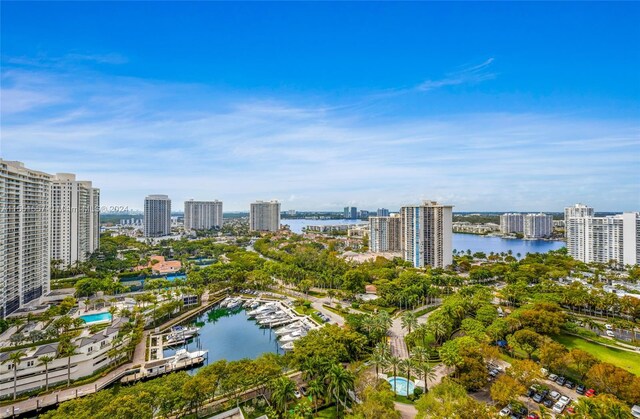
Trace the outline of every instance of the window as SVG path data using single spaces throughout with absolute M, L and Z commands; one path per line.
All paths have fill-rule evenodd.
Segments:
M 26 365 L 28 366 L 26 367 L 30 367 L 34 366 L 34 361 L 32 360 L 30 361 L 28 361 Z

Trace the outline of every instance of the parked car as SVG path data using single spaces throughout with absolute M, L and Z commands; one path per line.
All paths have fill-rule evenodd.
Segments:
M 610 337 L 615 337 L 615 333 L 613 331 L 609 330 L 607 330 L 606 333 L 607 336 Z
M 561 396 L 561 394 L 556 391 L 551 391 L 549 395 L 549 397 L 553 400 L 557 401 Z
M 586 390 L 586 387 L 583 385 L 578 385 L 576 388 L 576 393 L 581 394 L 579 395 L 584 395 Z
M 508 407 L 504 407 L 499 413 L 500 416 L 506 416 L 510 415 L 511 411 Z
M 593 389 L 588 389 L 585 394 L 586 397 L 592 397 L 596 395 L 596 391 Z
M 547 377 L 549 374 L 548 370 L 545 368 L 541 368 L 540 370 L 543 377 Z
M 537 403 L 541 403 L 544 399 L 544 397 L 542 393 L 537 393 L 533 396 L 532 400 Z
M 570 389 L 573 389 L 574 387 L 574 383 L 571 381 L 565 381 L 567 382 L 563 385 L 566 387 Z
M 570 398 L 566 396 L 562 396 L 558 401 L 566 405 L 572 400 Z
M 562 403 L 558 401 L 558 402 L 555 403 L 552 409 L 553 412 L 559 414 L 560 414 L 564 411 L 565 407 L 565 404 Z
M 500 371 L 496 369 L 492 369 L 489 373 L 489 375 L 495 378 L 500 372 Z
M 539 415 L 535 413 L 532 413 L 527 416 L 527 419 L 539 419 Z
M 528 410 L 525 406 L 521 406 L 517 411 L 516 413 L 519 418 L 523 418 L 527 416 L 528 412 Z
M 555 374 L 550 374 L 548 377 L 549 380 L 553 382 L 554 381 L 559 377 Z
M 556 383 L 560 385 L 561 386 L 565 385 L 566 379 L 564 376 L 560 376 L 556 381 Z
M 527 397 L 533 397 L 536 393 L 536 389 L 532 386 L 527 391 Z
M 640 405 L 634 405 L 631 410 L 631 414 L 636 418 L 640 418 Z
M 608 330 L 613 330 L 613 326 L 610 324 L 605 324 L 605 328 Z
M 302 393 L 301 395 L 300 391 L 296 390 L 294 392 L 294 396 L 299 399 L 300 398 L 302 397 Z
M 554 401 L 551 399 L 546 399 L 543 401 L 543 405 L 548 408 L 550 408 L 554 405 Z

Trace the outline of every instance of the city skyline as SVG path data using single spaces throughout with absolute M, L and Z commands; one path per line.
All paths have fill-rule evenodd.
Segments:
M 283 209 L 337 211 L 346 206 L 362 208 L 396 208 L 427 199 L 454 205 L 456 211 L 558 211 L 580 201 L 607 212 L 631 211 L 640 208 L 639 144 L 640 88 L 640 52 L 631 45 L 640 33 L 634 23 L 640 13 L 638 4 L 285 4 L 156 4 L 151 9 L 142 4 L 83 5 L 5 3 L 2 15 L 2 130 L 0 156 L 48 173 L 73 172 L 102 190 L 101 204 L 141 210 L 147 194 L 168 194 L 179 210 L 186 199 L 225 201 L 225 211 L 246 211 L 255 199 L 279 199 Z M 135 29 L 144 17 L 145 34 Z M 170 24 L 174 17 L 182 21 L 176 30 Z M 118 27 L 110 27 L 117 14 Z

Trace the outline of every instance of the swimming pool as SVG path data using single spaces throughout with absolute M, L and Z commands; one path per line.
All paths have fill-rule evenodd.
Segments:
M 413 394 L 415 388 L 415 384 L 409 380 L 408 382 L 406 378 L 400 377 L 389 377 L 388 380 L 393 390 L 395 384 L 395 391 L 397 395 L 407 396 Z
M 99 313 L 87 315 L 81 315 L 80 318 L 81 319 L 87 324 L 101 322 L 109 321 L 110 322 L 112 318 L 111 314 L 107 312 L 102 312 L 104 313 Z

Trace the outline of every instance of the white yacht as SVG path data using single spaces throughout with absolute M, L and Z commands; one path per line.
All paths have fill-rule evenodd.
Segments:
M 291 342 L 300 338 L 306 335 L 306 331 L 303 329 L 299 329 L 294 331 L 287 335 L 281 336 L 279 339 L 281 343 L 284 343 Z
M 298 321 L 282 327 L 276 330 L 275 331 L 274 333 L 279 336 L 280 335 L 285 335 L 290 333 L 295 330 L 300 328 L 302 326 L 301 322 Z
M 289 351 L 289 350 L 293 350 L 294 346 L 294 342 L 292 341 L 282 345 L 282 349 Z

